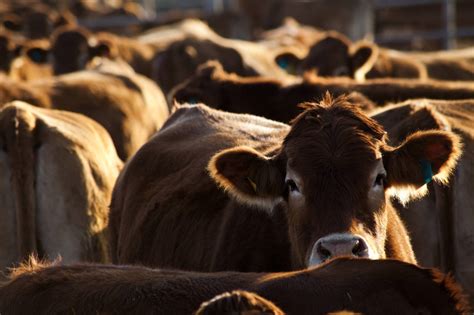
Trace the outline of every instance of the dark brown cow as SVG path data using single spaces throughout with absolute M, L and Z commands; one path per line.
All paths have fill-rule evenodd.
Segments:
M 167 270 L 156 270 L 134 266 L 89 265 L 57 266 L 42 268 L 27 267 L 18 271 L 11 281 L 0 288 L 0 313 L 5 314 L 151 314 L 193 314 L 201 303 L 227 291 L 239 289 L 252 292 L 273 303 L 283 311 L 288 314 L 323 315 L 345 309 L 364 314 L 422 314 L 445 315 L 456 314 L 469 315 L 469 307 L 462 294 L 461 290 L 451 278 L 431 269 L 425 269 L 395 260 L 382 260 L 348 259 L 334 260 L 317 268 L 285 273 L 196 273 Z M 237 312 L 225 313 L 226 305 L 222 303 L 214 306 L 223 306 L 224 312 L 206 312 L 200 310 L 197 314 L 247 314 L 239 310 L 245 303 L 230 306 L 237 308 Z
M 27 85 L 21 82 L 15 82 L 5 78 L 0 85 L 0 104 L 15 100 L 23 100 L 37 106 L 71 111 L 81 113 L 99 122 L 111 135 L 120 157 L 125 161 L 129 157 L 159 129 L 169 115 L 169 110 L 161 90 L 150 80 L 137 74 L 112 71 L 95 71 L 91 70 L 78 72 L 44 80 L 32 81 Z
M 152 68 L 152 59 L 154 55 L 154 50 L 150 45 L 144 44 L 137 40 L 119 36 L 108 33 L 101 33 L 93 34 L 85 29 L 74 27 L 67 27 L 59 29 L 53 35 L 51 52 L 54 74 L 58 75 L 85 69 L 88 62 L 97 56 L 113 59 L 119 58 L 125 61 L 138 73 L 150 77 Z
M 472 302 L 474 302 L 474 243 L 470 241 L 474 239 L 473 223 L 474 219 L 474 199 L 472 195 L 474 188 L 474 168 L 472 162 L 474 158 L 474 100 L 448 101 L 425 100 L 412 100 L 384 108 L 371 117 L 382 124 L 388 133 L 391 145 L 399 145 L 407 135 L 415 131 L 436 129 L 443 130 L 451 130 L 461 137 L 463 143 L 464 151 L 449 186 L 431 183 L 427 187 L 430 193 L 427 197 L 407 203 L 405 207 L 399 205 L 399 213 L 406 225 L 412 240 L 414 250 L 419 263 L 424 266 L 434 266 L 446 272 L 451 272 L 463 286 L 465 290 L 473 296 Z
M 114 191 L 110 215 L 112 251 L 116 262 L 207 271 L 226 270 L 255 271 L 300 268 L 321 263 L 330 256 L 351 255 L 375 258 L 391 257 L 411 262 L 415 260 L 405 228 L 389 201 L 387 189 L 394 193 L 403 188 L 417 189 L 425 184 L 424 170 L 430 167 L 437 180 L 446 180 L 460 153 L 458 138 L 450 132 L 430 131 L 409 135 L 400 147 L 387 146 L 384 129 L 343 96 L 334 101 L 327 96 L 321 104 L 305 104 L 306 110 L 289 126 L 253 116 L 226 113 L 203 106 L 185 106 L 177 110 L 155 137 L 141 148 L 121 174 Z
M 418 80 L 400 79 L 375 79 L 360 83 L 346 78 L 323 78 L 312 76 L 306 76 L 303 80 L 290 83 L 275 79 L 257 77 L 246 78 L 224 72 L 219 64 L 215 62 L 210 62 L 206 65 L 202 66 L 199 72 L 190 79 L 177 87 L 169 94 L 170 100 L 174 98 L 181 103 L 187 102 L 192 103 L 201 102 L 215 108 L 232 112 L 249 113 L 284 122 L 288 122 L 300 112 L 296 106 L 298 103 L 320 99 L 323 94 L 328 91 L 335 95 L 353 92 L 357 92 L 365 96 L 378 105 L 382 105 L 388 102 L 394 102 L 423 97 L 434 99 L 463 99 L 474 98 L 474 83 L 462 82 L 428 81 L 422 82 Z

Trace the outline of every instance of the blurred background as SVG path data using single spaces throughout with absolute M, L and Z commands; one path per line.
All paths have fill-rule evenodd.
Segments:
M 0 11 L 3 26 L 9 28 L 18 28 L 28 32 L 28 27 L 20 22 L 33 7 L 54 8 L 59 12 L 70 12 L 77 18 L 78 24 L 95 31 L 106 30 L 124 35 L 133 36 L 153 27 L 178 21 L 187 17 L 195 17 L 204 20 L 219 34 L 226 37 L 255 40 L 265 31 L 279 27 L 287 17 L 291 17 L 299 23 L 327 30 L 335 30 L 343 33 L 353 40 L 368 39 L 386 47 L 403 50 L 433 50 L 469 47 L 474 41 L 474 0 L 468 0 L 139 0 L 135 1 L 117 0 L 1 0 Z

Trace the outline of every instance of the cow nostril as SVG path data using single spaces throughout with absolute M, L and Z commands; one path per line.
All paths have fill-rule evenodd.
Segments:
M 355 256 L 362 257 L 366 257 L 367 255 L 368 250 L 367 246 L 364 241 L 360 240 L 357 240 L 355 246 L 353 247 L 352 252 Z
M 319 255 L 323 261 L 331 257 L 331 252 L 322 245 L 322 243 L 319 243 L 317 246 L 317 251 Z

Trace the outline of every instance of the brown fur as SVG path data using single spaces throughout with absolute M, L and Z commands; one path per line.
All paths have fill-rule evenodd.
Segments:
M 46 78 L 52 76 L 52 66 L 48 63 L 49 45 L 49 41 L 45 40 L 31 40 L 24 43 L 23 44 L 20 55 L 12 61 L 9 77 L 16 80 L 27 81 Z
M 95 56 L 106 57 L 112 59 L 120 59 L 126 62 L 138 73 L 151 78 L 152 60 L 155 51 L 151 46 L 134 39 L 120 36 L 104 32 L 94 34 L 80 27 L 64 27 L 57 30 L 53 35 L 52 44 L 52 50 L 54 70 L 56 75 L 85 69 L 87 62 L 92 60 Z
M 118 263 L 142 263 L 146 265 L 210 271 L 222 270 L 263 271 L 305 267 L 315 241 L 326 235 L 345 232 L 365 236 L 379 257 L 393 257 L 412 262 L 415 260 L 404 226 L 385 195 L 388 188 L 399 189 L 407 186 L 416 189 L 424 185 L 418 158 L 426 159 L 434 165 L 433 172 L 442 178 L 451 172 L 459 153 L 458 138 L 449 132 L 439 133 L 450 145 L 452 152 L 440 159 L 425 152 L 437 152 L 439 143 L 426 140 L 417 150 L 413 149 L 413 141 L 399 149 L 387 145 L 383 128 L 373 120 L 364 115 L 349 98 L 343 97 L 333 100 L 328 95 L 321 104 L 307 104 L 305 112 L 296 119 L 291 127 L 254 117 L 220 112 L 201 105 L 179 107 L 161 131 L 135 155 L 122 174 L 115 188 L 111 209 L 112 250 Z M 309 187 L 303 206 L 289 206 L 285 177 L 289 160 L 292 169 L 303 176 L 303 187 Z M 377 163 L 383 163 L 379 156 L 383 156 L 388 176 L 382 193 L 373 198 L 367 198 L 372 186 L 370 175 Z M 397 154 L 406 149 L 412 159 L 407 167 Z M 392 179 L 391 174 L 403 173 L 403 182 Z M 431 133 L 423 133 L 420 139 L 430 139 Z M 402 172 L 404 166 L 414 170 L 409 174 Z M 215 184 L 206 174 L 206 166 Z M 227 194 L 219 190 L 217 185 L 223 188 Z
M 0 268 L 10 267 L 33 254 L 43 257 L 54 257 L 61 253 L 67 262 L 84 260 L 108 262 L 108 250 L 104 232 L 106 226 L 108 207 L 113 184 L 122 166 L 107 132 L 95 122 L 81 115 L 73 113 L 37 108 L 22 102 L 14 102 L 6 105 L 0 112 L 0 143 L 2 150 L 0 157 L 0 166 L 2 174 L 6 174 L 5 178 L 0 182 L 1 198 Z
M 383 105 L 388 102 L 393 102 L 422 97 L 437 99 L 461 99 L 474 98 L 474 83 L 458 83 L 438 81 L 429 81 L 421 82 L 417 80 L 399 79 L 375 79 L 360 83 L 344 78 L 320 78 L 309 75 L 303 81 L 289 84 L 279 80 L 259 77 L 245 78 L 224 72 L 218 64 L 214 62 L 203 66 L 197 74 L 172 91 L 170 97 L 175 98 L 178 102 L 203 103 L 212 107 L 232 112 L 253 114 L 284 122 L 288 122 L 300 112 L 296 105 L 302 102 L 320 100 L 327 90 L 335 95 L 354 92 L 362 94 L 377 105 Z
M 238 289 L 252 292 L 251 299 L 256 294 L 278 306 L 282 312 L 290 314 L 325 314 L 345 309 L 364 314 L 408 314 L 422 312 L 433 314 L 469 314 L 469 306 L 460 293 L 460 289 L 450 278 L 430 269 L 424 269 L 398 261 L 390 260 L 381 261 L 337 259 L 317 268 L 287 273 L 220 273 L 208 274 L 166 270 L 154 270 L 141 267 L 96 265 L 56 266 L 18 275 L 0 289 L 0 311 L 5 314 L 44 314 L 61 313 L 90 314 L 94 313 L 161 314 L 190 314 L 197 310 L 200 304 L 221 293 Z
M 474 188 L 473 183 L 474 174 L 471 162 L 473 158 L 474 120 L 474 100 L 449 101 L 420 99 L 421 100 L 411 100 L 384 108 L 374 113 L 372 117 L 381 123 L 386 128 L 392 145 L 397 146 L 401 144 L 408 134 L 422 130 L 451 130 L 460 136 L 464 147 L 463 154 L 458 161 L 457 166 L 452 172 L 447 172 L 444 176 L 450 176 L 450 186 L 443 185 L 443 180 L 427 185 L 429 192 L 427 197 L 410 202 L 405 205 L 397 204 L 400 215 L 406 225 L 412 240 L 414 250 L 420 264 L 426 266 L 435 266 L 446 272 L 452 272 L 464 287 L 467 293 L 473 295 L 474 291 L 471 262 L 474 258 L 473 244 L 464 240 L 474 238 L 472 230 L 472 215 L 470 210 L 474 205 L 471 193 Z
M 125 160 L 131 155 L 158 130 L 168 116 L 168 107 L 162 93 L 151 80 L 137 74 L 129 73 L 114 73 L 106 71 L 94 71 L 84 71 L 25 84 L 5 79 L 0 86 L 0 105 L 16 99 L 30 102 L 37 106 L 71 111 L 81 113 L 95 120 L 104 126 L 111 135 L 120 157 Z

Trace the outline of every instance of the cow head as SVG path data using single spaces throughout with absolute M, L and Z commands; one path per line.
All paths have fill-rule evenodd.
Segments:
M 215 78 L 225 74 L 221 64 L 217 61 L 213 60 L 199 66 L 195 74 L 171 90 L 169 94 L 171 104 L 174 99 L 179 103 L 186 103 L 193 104 L 202 103 L 214 108 L 226 110 L 221 106 L 225 105 L 223 93 L 218 91 L 215 84 Z
M 431 179 L 445 181 L 452 170 L 460 153 L 458 136 L 446 131 L 427 131 L 411 134 L 398 148 L 387 145 L 385 130 L 376 122 L 367 116 L 344 96 L 334 100 L 327 94 L 322 102 L 304 104 L 305 111 L 293 121 L 291 129 L 278 150 L 272 155 L 266 156 L 249 147 L 231 148 L 218 153 L 211 159 L 209 166 L 210 173 L 216 182 L 240 201 L 272 210 L 277 203 L 286 206 L 289 238 L 292 250 L 292 258 L 295 268 L 319 264 L 329 258 L 348 255 L 377 259 L 386 257 L 389 196 L 401 189 L 418 189 Z
M 85 69 L 88 63 L 95 57 L 105 57 L 114 58 L 116 54 L 115 47 L 110 40 L 102 40 L 98 41 L 91 33 L 84 29 L 77 27 L 61 27 L 53 35 L 52 46 L 51 51 L 54 74 L 57 75 L 68 73 Z
M 371 70 L 377 60 L 378 54 L 378 46 L 367 42 L 360 42 L 353 44 L 349 39 L 342 35 L 334 32 L 330 32 L 314 44 L 310 49 L 306 57 L 300 60 L 297 66 L 297 72 L 301 73 L 314 70 L 320 76 L 346 76 L 361 80 L 365 78 L 365 74 Z M 289 58 L 286 54 L 276 58 L 287 58 L 291 64 L 296 64 L 297 57 Z
M 240 54 L 233 48 L 223 46 L 210 40 L 205 40 L 189 38 L 184 40 L 176 42 L 169 46 L 166 50 L 159 53 L 154 57 L 153 66 L 153 77 L 165 91 L 169 91 L 178 84 L 184 81 L 193 75 L 200 65 L 210 60 L 218 60 L 222 65 L 226 71 L 240 74 L 241 75 L 254 75 L 257 73 L 252 69 L 246 67 Z

